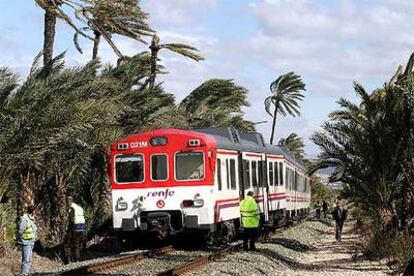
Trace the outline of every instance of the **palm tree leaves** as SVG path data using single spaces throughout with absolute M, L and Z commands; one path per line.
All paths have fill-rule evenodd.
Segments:
M 345 183 L 345 192 L 349 195 L 351 200 L 363 206 L 371 216 L 372 220 L 382 227 L 389 222 L 383 220 L 383 214 L 389 212 L 398 220 L 406 221 L 406 214 L 408 206 L 413 203 L 413 199 L 407 198 L 408 191 L 413 190 L 412 183 L 404 172 L 409 170 L 413 155 L 414 137 L 413 133 L 414 129 L 413 103 L 414 95 L 413 80 L 407 77 L 401 78 L 393 77 L 393 81 L 382 88 L 369 93 L 359 83 L 354 83 L 355 94 L 361 99 L 359 105 L 342 98 L 338 102 L 340 109 L 330 113 L 330 121 L 321 126 L 323 130 L 314 134 L 312 140 L 322 151 L 314 165 L 313 171 L 318 168 L 332 167 L 336 170 L 330 180 L 335 181 L 339 180 Z M 411 67 L 410 63 L 406 66 Z
M 199 54 L 199 50 L 196 48 L 188 45 L 177 43 L 171 43 L 167 44 L 160 44 L 159 47 L 161 49 L 167 49 L 171 51 L 179 54 L 185 57 L 191 58 L 192 59 L 196 61 L 203 61 L 204 57 Z
M 291 116 L 295 117 L 300 115 L 299 106 L 299 101 L 303 100 L 304 96 L 301 92 L 306 90 L 303 82 L 301 77 L 293 72 L 289 72 L 278 77 L 275 81 L 271 83 L 270 88 L 272 95 L 266 98 L 264 103 L 266 112 L 273 117 L 272 130 L 270 144 L 272 144 L 274 136 L 276 121 L 277 114 L 281 114 L 283 116 L 291 115 Z
M 298 101 L 303 101 L 304 95 L 300 92 L 306 90 L 305 85 L 302 80 L 301 77 L 293 72 L 290 72 L 285 74 L 278 77 L 275 81 L 271 83 L 270 88 L 272 95 L 266 98 L 265 103 L 265 109 L 268 114 L 272 117 L 274 112 L 270 112 L 272 107 L 276 109 L 278 113 L 282 114 L 284 116 L 290 115 L 294 117 L 300 115 Z
M 191 125 L 195 127 L 207 127 L 211 126 L 220 127 L 228 127 L 232 126 L 244 131 L 254 129 L 252 123 L 244 120 L 242 108 L 249 105 L 247 98 L 247 89 L 234 83 L 234 80 L 218 79 L 212 79 L 203 83 L 189 94 L 180 104 L 180 108 L 185 115 L 189 120 Z
M 299 160 L 303 160 L 304 158 L 304 143 L 302 138 L 300 137 L 295 133 L 291 133 L 288 137 L 284 138 L 281 138 L 278 143 L 278 145 L 284 146 L 289 149 L 289 151 L 293 153 L 294 157 Z

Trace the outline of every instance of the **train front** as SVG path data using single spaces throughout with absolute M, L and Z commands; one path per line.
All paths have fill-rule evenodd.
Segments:
M 169 234 L 175 234 L 184 230 L 210 230 L 213 222 L 214 210 L 210 204 L 213 191 L 215 159 L 215 143 L 211 136 L 196 132 L 171 129 L 164 129 L 131 136 L 113 144 L 111 148 L 110 175 L 112 187 L 113 215 L 113 225 L 115 230 L 126 231 L 136 231 L 155 234 L 159 237 L 164 237 Z

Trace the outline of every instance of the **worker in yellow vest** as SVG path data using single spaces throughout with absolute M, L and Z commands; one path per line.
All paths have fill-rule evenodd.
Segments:
M 255 244 L 258 233 L 260 221 L 260 212 L 257 204 L 254 198 L 254 193 L 251 191 L 249 191 L 246 196 L 241 202 L 240 205 L 241 221 L 244 232 L 243 246 L 245 251 L 255 251 L 256 249 Z
M 73 201 L 73 197 L 69 195 L 68 199 L 69 213 L 69 219 L 68 229 L 66 237 L 65 247 L 66 255 L 66 262 L 76 261 L 74 262 L 80 261 L 81 257 L 81 245 L 83 237 L 86 227 L 83 208 L 81 207 Z
M 29 273 L 32 260 L 32 254 L 33 248 L 36 238 L 37 228 L 33 214 L 34 214 L 35 208 L 34 206 L 28 206 L 27 211 L 21 218 L 18 231 L 18 235 L 19 241 L 22 245 L 22 258 L 21 275 L 28 275 Z

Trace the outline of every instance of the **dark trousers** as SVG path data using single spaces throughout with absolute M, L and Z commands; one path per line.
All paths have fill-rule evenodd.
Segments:
M 250 250 L 252 251 L 256 250 L 255 243 L 257 238 L 258 232 L 258 228 L 244 228 L 243 245 L 244 250 L 246 251 Z
M 336 221 L 335 230 L 335 236 L 337 241 L 341 241 L 342 232 L 344 223 L 343 221 Z
M 82 244 L 81 246 L 83 236 L 83 232 L 77 231 L 72 231 L 74 230 L 70 231 L 69 231 L 66 237 L 65 244 L 65 253 L 67 260 L 67 262 L 74 261 L 80 261 L 81 257 L 81 250 Z

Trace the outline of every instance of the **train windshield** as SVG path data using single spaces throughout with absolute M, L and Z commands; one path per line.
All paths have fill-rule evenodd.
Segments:
M 202 152 L 184 152 L 182 153 L 177 153 L 175 156 L 175 171 L 176 179 L 181 181 L 190 180 L 200 180 L 204 178 L 204 156 Z
M 115 158 L 115 167 L 116 179 L 117 183 L 132 183 L 143 182 L 144 178 L 144 166 L 143 155 L 122 155 Z

